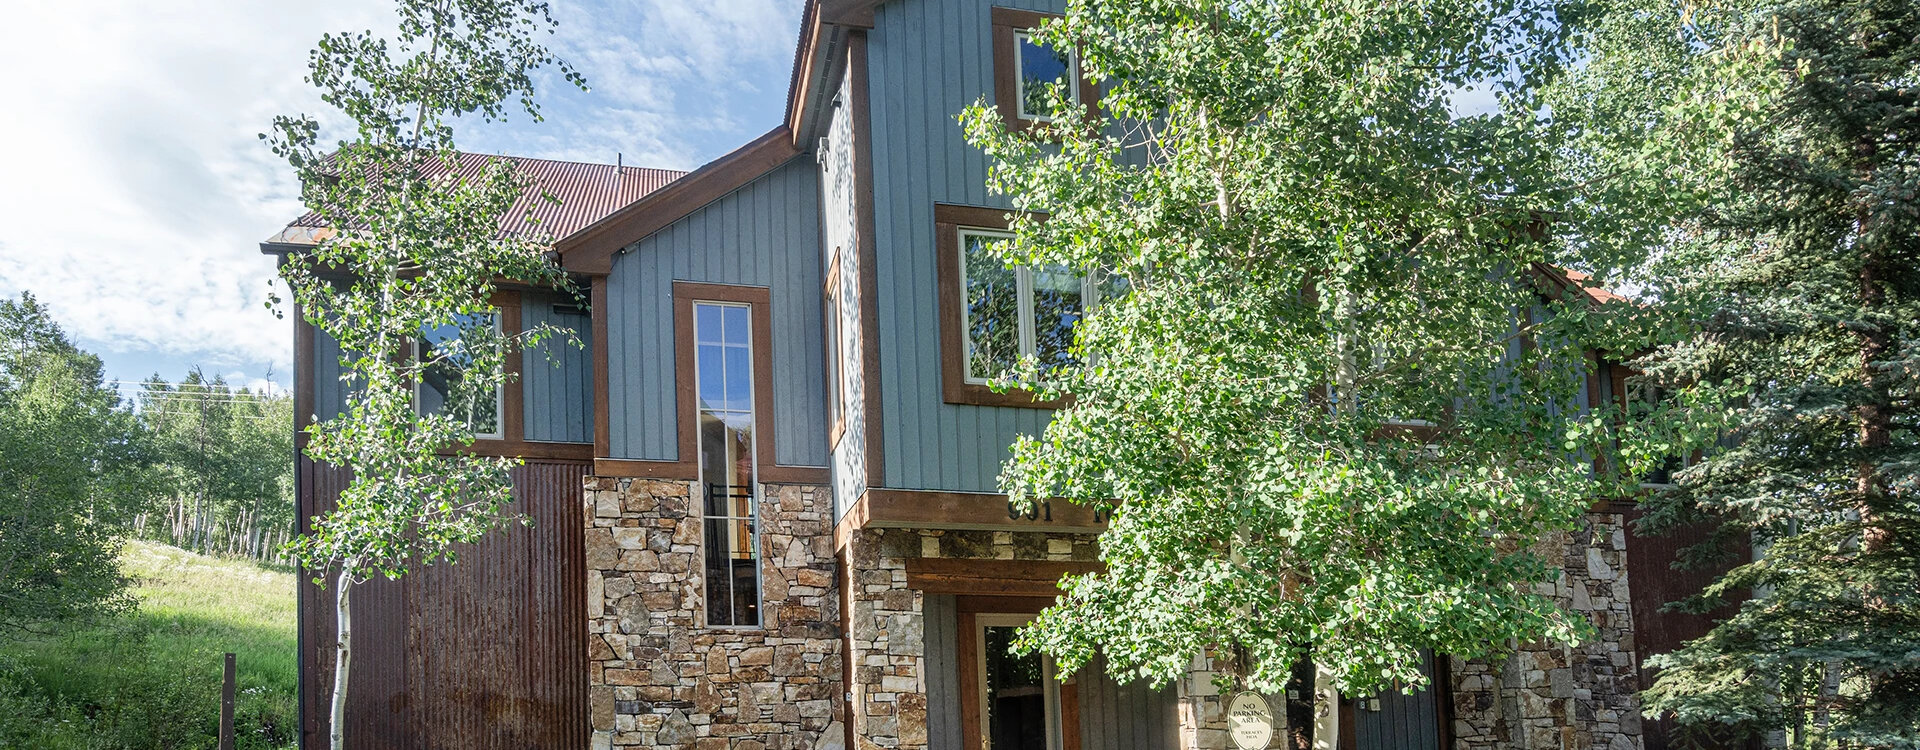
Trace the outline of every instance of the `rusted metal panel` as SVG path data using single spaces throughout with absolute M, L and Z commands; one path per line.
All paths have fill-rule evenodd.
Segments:
M 503 158 L 533 183 L 504 215 L 500 226 L 504 233 L 527 237 L 563 238 L 662 187 L 686 173 L 680 171 L 461 152 L 456 172 L 469 179 L 481 175 L 491 161 Z M 266 242 L 270 244 L 313 245 L 333 234 L 316 215 L 308 212 Z M 432 178 L 444 175 L 448 170 L 437 161 L 429 160 L 421 171 Z M 558 204 L 544 199 L 543 192 L 559 200 Z
M 1738 602 L 1729 603 L 1724 609 L 1700 614 L 1660 610 L 1667 605 L 1698 593 L 1729 569 L 1746 559 L 1751 550 L 1744 545 L 1728 550 L 1721 564 L 1698 568 L 1680 569 L 1672 566 L 1686 548 L 1708 541 L 1715 531 L 1711 525 L 1699 525 L 1676 529 L 1664 535 L 1643 535 L 1636 530 L 1645 509 L 1638 507 L 1626 514 L 1628 578 L 1630 585 L 1635 649 L 1642 689 L 1652 686 L 1658 671 L 1646 669 L 1645 661 L 1653 655 L 1674 652 L 1686 642 L 1706 635 L 1716 624 L 1737 610 Z M 1672 721 L 1650 719 L 1643 721 L 1645 750 L 1662 750 L 1679 746 Z M 1750 747 L 1749 743 L 1711 740 L 1703 737 L 1693 739 L 1704 747 L 1733 749 Z
M 581 527 L 582 481 L 591 466 L 585 462 L 531 461 L 513 471 L 517 512 L 527 515 L 532 524 L 511 526 L 464 550 L 456 564 L 419 569 L 399 581 L 375 580 L 354 588 L 354 669 L 349 690 L 348 744 L 356 747 L 481 750 L 586 746 L 589 735 L 586 691 L 584 569 Z M 332 592 L 303 579 L 300 589 L 302 748 L 326 748 L 335 631 Z M 302 529 L 313 512 L 329 509 L 348 479 L 345 473 L 301 459 L 299 476 Z

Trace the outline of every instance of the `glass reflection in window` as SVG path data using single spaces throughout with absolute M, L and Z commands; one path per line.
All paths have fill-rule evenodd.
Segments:
M 745 305 L 699 302 L 694 304 L 695 367 L 705 548 L 704 559 L 708 624 L 716 626 L 756 626 L 760 623 L 755 449 L 751 308 Z
M 1071 52 L 1063 54 L 1046 45 L 1039 43 L 1027 32 L 1016 33 L 1019 82 L 1019 113 L 1022 118 L 1041 120 L 1050 119 L 1046 93 L 1049 87 L 1065 82 L 1068 101 L 1079 103 L 1078 87 L 1074 83 L 1076 62 Z
M 482 392 L 464 386 L 465 372 L 474 365 L 475 357 L 463 332 L 497 329 L 498 317 L 488 312 L 457 316 L 446 324 L 422 329 L 416 341 L 415 356 L 425 365 L 416 388 L 416 405 L 421 414 L 448 414 L 467 425 L 475 437 L 496 439 L 503 438 L 501 404 L 502 394 L 498 388 Z

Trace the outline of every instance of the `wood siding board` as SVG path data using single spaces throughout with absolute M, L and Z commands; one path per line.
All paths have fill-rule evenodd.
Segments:
M 1039 432 L 1051 415 L 1043 410 L 1019 416 L 963 414 L 970 410 L 999 411 L 988 407 L 946 405 L 941 398 L 938 343 L 924 334 L 936 321 L 932 213 L 934 202 L 1006 208 L 1006 200 L 985 193 L 985 156 L 965 144 L 955 114 L 978 97 L 992 95 L 991 27 L 989 5 L 965 0 L 926 0 L 877 7 L 870 49 L 870 97 L 894 105 L 873 108 L 873 147 L 876 271 L 881 282 L 877 299 L 879 355 L 887 366 L 881 371 L 879 422 L 886 486 L 975 492 L 993 490 L 1006 449 L 1017 435 Z M 1064 2 L 1019 0 L 1001 3 L 1023 10 L 1060 13 Z M 925 45 L 921 28 L 953 28 L 937 45 Z
M 960 750 L 962 743 L 959 688 L 957 622 L 954 597 L 950 595 L 930 595 L 924 598 L 925 648 L 928 682 L 928 704 L 927 731 L 930 750 Z
M 814 346 L 821 338 L 819 311 L 807 309 L 820 284 L 818 177 L 810 160 L 795 158 L 639 242 L 614 260 L 607 290 L 616 308 L 631 311 L 616 317 L 625 330 L 614 336 L 608 356 L 615 377 L 609 399 L 620 406 L 609 410 L 613 424 L 608 458 L 660 461 L 684 461 L 674 363 L 672 283 L 676 281 L 773 287 L 770 322 L 760 332 L 775 347 L 764 363 L 773 378 L 770 392 L 777 397 L 766 413 L 776 426 L 769 433 L 776 461 L 789 466 L 826 466 L 824 368 Z

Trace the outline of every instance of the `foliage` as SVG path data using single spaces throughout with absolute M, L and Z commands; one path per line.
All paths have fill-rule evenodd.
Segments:
M 141 496 L 134 482 L 145 458 L 140 427 L 112 388 L 103 385 L 99 358 L 76 348 L 30 293 L 17 300 L 0 299 L 0 636 L 12 637 L 22 628 L 44 629 L 65 620 L 112 615 L 131 606 L 115 556 L 126 522 L 141 509 Z
M 506 380 L 504 357 L 518 339 L 548 336 L 549 330 L 506 336 L 494 325 L 489 301 L 499 279 L 570 288 L 565 275 L 544 257 L 544 238 L 502 234 L 503 219 L 530 185 L 506 160 L 491 160 L 479 174 L 462 175 L 452 124 L 459 117 L 500 120 L 512 96 L 535 118 L 532 71 L 556 63 L 570 82 L 581 78 L 537 43 L 533 34 L 552 25 L 546 4 L 521 0 L 400 0 L 400 34 L 393 45 L 368 33 L 324 35 L 311 58 L 309 80 L 322 90 L 322 98 L 354 120 L 357 136 L 322 153 L 317 120 L 284 116 L 274 120 L 273 146 L 298 172 L 306 205 L 332 234 L 309 252 L 293 255 L 282 269 L 302 317 L 340 343 L 350 394 L 347 414 L 311 427 L 306 451 L 314 460 L 352 470 L 354 478 L 333 510 L 313 520 L 312 531 L 291 546 L 309 570 L 343 570 L 351 580 L 375 573 L 397 578 L 412 564 L 447 558 L 456 543 L 472 541 L 499 522 L 509 497 L 508 460 L 440 455 L 441 449 L 470 442 L 474 427 L 455 412 L 426 413 L 416 408 L 414 386 L 432 370 L 455 369 L 453 401 L 487 401 Z M 457 329 L 457 344 L 425 358 L 400 355 L 423 331 Z
M 293 413 L 291 396 L 231 387 L 221 377 L 207 378 L 197 367 L 178 383 L 168 383 L 155 375 L 144 383 L 138 398 L 140 419 L 151 436 L 155 463 L 144 484 L 164 509 L 166 523 L 149 522 L 142 534 L 209 554 L 217 552 L 263 559 L 271 556 L 268 541 L 293 528 Z
M 504 159 L 490 159 L 478 173 L 464 173 L 454 139 L 453 121 L 465 116 L 491 122 L 506 116 L 509 98 L 537 120 L 532 73 L 555 64 L 570 83 L 585 86 L 580 76 L 537 42 L 535 34 L 553 27 L 547 4 L 530 0 L 398 0 L 399 33 L 392 44 L 369 33 L 324 35 L 311 57 L 308 80 L 355 123 L 355 137 L 322 152 L 317 121 L 306 116 L 276 118 L 271 142 L 299 175 L 304 203 L 330 234 L 311 250 L 291 256 L 282 269 L 302 317 L 341 345 L 347 412 L 309 428 L 306 452 L 314 461 L 348 470 L 352 477 L 333 508 L 310 520 L 309 531 L 288 546 L 305 569 L 333 580 L 338 636 L 331 733 L 334 748 L 344 747 L 345 698 L 351 662 L 350 586 L 370 575 L 401 576 L 413 565 L 440 562 L 508 518 L 513 460 L 442 452 L 468 443 L 485 430 L 481 410 L 511 378 L 503 366 L 512 347 L 537 343 L 557 329 L 501 332 L 489 303 L 499 279 L 572 290 L 571 281 L 546 256 L 547 238 L 503 231 L 513 205 L 532 186 Z M 447 409 L 432 410 L 416 402 L 415 385 L 430 382 L 445 388 Z M 422 339 L 436 346 L 407 352 Z
M 0 650 L 0 747 L 114 750 L 215 748 L 217 736 L 223 652 L 236 653 L 236 740 L 243 750 L 292 747 L 297 731 L 297 678 L 295 576 L 243 562 L 220 560 L 153 543 L 133 541 L 122 551 L 121 562 L 137 582 L 138 610 L 127 617 L 96 624 L 71 626 Z
M 1753 733 L 1783 731 L 1790 747 L 1920 747 L 1920 446 L 1916 428 L 1916 370 L 1920 364 L 1920 112 L 1920 7 L 1904 0 L 1789 0 L 1683 4 L 1606 0 L 1580 43 L 1591 63 L 1552 99 L 1557 112 L 1581 127 L 1567 172 L 1585 185 L 1580 211 L 1613 216 L 1573 240 L 1594 247 L 1652 244 L 1660 253 L 1641 272 L 1650 296 L 1698 321 L 1687 338 L 1644 359 L 1648 380 L 1689 400 L 1717 390 L 1743 396 L 1723 412 L 1703 411 L 1701 422 L 1718 422 L 1719 434 L 1651 436 L 1649 449 L 1669 456 L 1706 452 L 1653 501 L 1652 528 L 1704 522 L 1723 525 L 1723 538 L 1692 552 L 1693 562 L 1742 561 L 1683 608 L 1698 611 L 1755 595 L 1705 637 L 1651 663 L 1661 669 L 1645 705 L 1699 731 L 1730 727 Z
M 1610 450 L 1610 427 L 1579 405 L 1581 349 L 1599 333 L 1584 295 L 1543 294 L 1552 244 L 1540 241 L 1542 218 L 1557 208 L 1548 135 L 1533 112 L 1535 84 L 1557 72 L 1565 29 L 1546 2 L 1438 0 L 1398 3 L 1280 3 L 1245 0 L 1071 1 L 1067 16 L 1037 34 L 1046 44 L 1077 47 L 1086 74 L 1105 85 L 1096 116 L 1068 104 L 1056 85 L 1052 123 L 1015 133 L 982 103 L 963 116 L 968 138 L 992 157 L 991 187 L 1044 218 L 1016 217 L 1017 239 L 998 249 L 1008 264 L 1065 267 L 1104 278 L 1117 292 L 1076 327 L 1075 353 L 1086 366 L 1022 367 L 1007 383 L 1075 397 L 1039 437 L 1019 441 L 1000 481 L 1016 502 L 1059 496 L 1114 510 L 1100 547 L 1106 571 L 1065 580 L 1066 596 L 1021 637 L 1074 669 L 1099 652 L 1114 669 L 1171 681 L 1202 651 L 1236 657 L 1238 676 L 1255 689 L 1276 690 L 1301 658 L 1328 670 L 1341 690 L 1365 694 L 1396 684 L 1419 684 L 1422 648 L 1467 658 L 1495 656 L 1519 640 L 1577 641 L 1588 628 L 1551 599 L 1555 572 L 1534 546 L 1574 527 L 1593 498 L 1618 488 L 1579 460 Z M 1495 114 L 1457 117 L 1449 106 L 1454 93 L 1476 84 L 1501 90 L 1507 108 Z

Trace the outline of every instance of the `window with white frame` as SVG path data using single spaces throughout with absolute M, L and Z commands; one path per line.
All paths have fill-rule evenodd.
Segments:
M 752 310 L 748 304 L 693 302 L 696 394 L 698 401 L 699 474 L 701 478 L 707 620 L 709 626 L 756 626 L 760 624 L 760 584 L 757 536 L 757 480 Z
M 1022 358 L 1032 356 L 1045 371 L 1078 365 L 1078 359 L 1073 352 L 1074 329 L 1094 301 L 1098 291 L 1086 278 L 1062 267 L 1008 267 L 992 254 L 995 244 L 1012 240 L 1010 233 L 966 228 L 958 229 L 967 383 L 985 383 L 1016 365 Z
M 1076 54 L 1070 50 L 1063 53 L 1035 40 L 1029 30 L 1015 31 L 1016 65 L 1019 116 L 1024 119 L 1043 121 L 1050 120 L 1047 93 L 1049 88 L 1064 84 L 1069 102 L 1080 104 Z
M 504 439 L 503 385 L 486 392 L 463 387 L 466 371 L 474 365 L 475 358 L 466 341 L 466 332 L 490 329 L 498 333 L 499 316 L 490 312 L 456 316 L 446 324 L 422 329 L 416 341 L 415 357 L 425 365 L 416 384 L 415 397 L 417 408 L 421 414 L 448 414 L 467 425 L 476 439 Z

